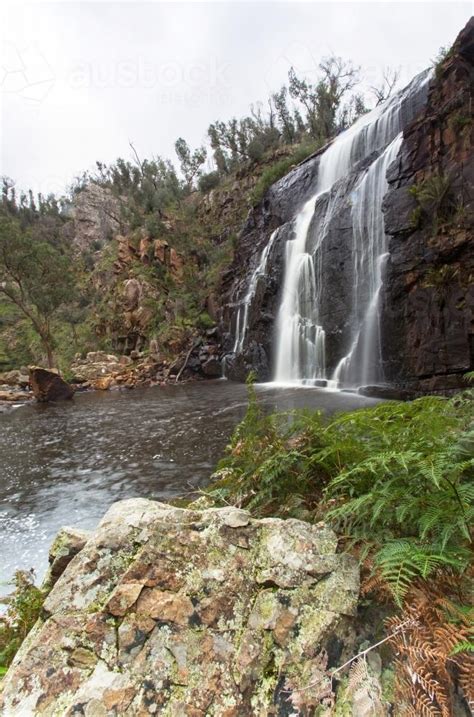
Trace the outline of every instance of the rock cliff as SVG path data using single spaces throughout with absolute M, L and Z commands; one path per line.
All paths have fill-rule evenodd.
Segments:
M 474 25 L 472 19 L 461 33 L 448 54 L 435 68 L 429 82 L 416 80 L 398 105 L 403 132 L 401 151 L 385 175 L 389 184 L 383 205 L 389 257 L 384 266 L 380 305 L 380 363 L 386 382 L 409 395 L 434 391 L 449 391 L 462 385 L 462 376 L 473 364 L 472 292 L 474 207 L 473 202 L 472 106 Z M 316 189 L 321 161 L 325 147 L 272 186 L 261 203 L 250 214 L 238 240 L 235 258 L 222 283 L 224 349 L 228 352 L 227 377 L 242 381 L 252 368 L 262 381 L 275 375 L 275 350 L 278 308 L 282 302 L 285 244 L 294 237 L 294 218 Z M 341 358 L 349 351 L 354 335 L 354 285 L 355 281 L 353 191 L 378 156 L 377 152 L 354 162 L 352 170 L 335 183 L 331 191 L 319 199 L 309 228 L 307 252 L 315 251 L 323 231 L 325 239 L 318 249 L 318 321 L 325 329 L 326 376 L 331 379 Z M 236 351 L 238 315 L 248 292 L 249 280 L 276 228 L 277 234 L 267 258 L 265 271 L 258 276 L 248 311 L 246 337 Z
M 436 75 L 431 85 L 426 106 L 418 118 L 406 128 L 400 156 L 388 175 L 390 190 L 385 199 L 385 227 L 390 239 L 389 248 L 390 254 L 383 291 L 383 345 L 385 369 L 388 379 L 416 390 L 430 391 L 454 389 L 463 386 L 462 375 L 474 364 L 474 286 L 473 282 L 474 262 L 473 242 L 474 232 L 474 178 L 472 100 L 474 81 L 474 18 L 459 36 L 448 56 L 436 69 Z

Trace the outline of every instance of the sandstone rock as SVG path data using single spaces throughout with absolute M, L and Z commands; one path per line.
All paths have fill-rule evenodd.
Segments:
M 113 377 L 109 375 L 103 376 L 98 378 L 94 381 L 92 385 L 94 389 L 99 390 L 109 390 L 112 385 L 113 385 L 114 381 Z
M 341 663 L 353 650 L 350 626 L 358 598 L 358 570 L 355 560 L 335 553 L 337 539 L 328 527 L 309 525 L 297 520 L 252 519 L 248 512 L 233 508 L 199 510 L 178 508 L 142 499 L 131 499 L 113 505 L 88 541 L 63 572 L 45 602 L 43 617 L 21 649 L 5 678 L 0 705 L 3 714 L 72 715 L 80 703 L 83 715 L 191 715 L 240 716 L 298 713 L 296 707 L 309 710 L 313 704 L 305 692 L 293 692 L 310 682 L 319 650 L 341 644 Z
M 114 375 L 123 373 L 131 363 L 131 359 L 127 356 L 118 356 L 101 351 L 87 353 L 86 359 L 76 358 L 70 368 L 75 381 L 80 382 L 91 382 L 95 389 L 106 390 L 111 386 Z
M 67 400 L 72 398 L 74 394 L 74 389 L 67 382 L 63 380 L 57 372 L 34 366 L 29 368 L 29 380 L 31 389 L 37 401 L 41 402 L 45 402 L 61 400 Z
M 73 221 L 73 243 L 81 253 L 96 245 L 101 245 L 111 239 L 113 235 L 120 230 L 120 202 L 113 194 L 110 189 L 91 183 L 75 195 L 71 214 Z
M 132 278 L 125 281 L 124 282 L 125 297 L 124 298 L 124 306 L 126 310 L 131 312 L 136 310 L 139 307 L 142 296 L 142 288 L 140 282 L 136 279 Z

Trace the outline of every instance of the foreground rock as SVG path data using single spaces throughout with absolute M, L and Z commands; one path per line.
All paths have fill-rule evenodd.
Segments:
M 74 389 L 56 372 L 39 367 L 30 367 L 29 372 L 29 380 L 31 389 L 37 401 L 41 402 L 45 402 L 71 399 L 74 394 Z
M 22 647 L 6 677 L 0 709 L 7 715 L 84 715 L 97 717 L 104 715 L 233 716 L 311 714 L 329 681 L 321 667 L 321 649 L 328 650 L 330 665 L 345 659 L 352 648 L 351 622 L 358 598 L 358 569 L 352 557 L 335 554 L 336 536 L 325 525 L 312 526 L 299 521 L 274 519 L 252 520 L 247 512 L 233 508 L 198 511 L 180 509 L 142 499 L 133 499 L 114 504 L 81 550 L 82 535 L 72 541 L 80 551 L 71 560 L 69 546 L 63 551 L 66 567 L 45 602 L 43 616 Z M 319 689 L 296 690 L 316 680 Z

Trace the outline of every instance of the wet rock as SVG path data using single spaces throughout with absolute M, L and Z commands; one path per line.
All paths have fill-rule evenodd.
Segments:
M 37 401 L 42 402 L 46 402 L 71 399 L 74 395 L 74 391 L 73 387 L 63 380 L 57 372 L 34 366 L 29 368 L 29 381 L 31 389 Z
M 452 375 L 473 370 L 472 314 L 474 309 L 472 239 L 474 228 L 474 204 L 466 192 L 474 183 L 474 165 L 472 147 L 472 87 L 474 80 L 473 42 L 474 20 L 469 21 L 437 75 L 402 101 L 401 114 L 404 140 L 399 155 L 386 172 L 389 187 L 383 202 L 385 230 L 388 236 L 388 254 L 380 296 L 382 372 L 388 382 L 419 394 L 429 392 L 430 379 L 435 379 L 440 391 L 452 391 Z M 238 238 L 233 262 L 221 281 L 221 329 L 227 354 L 226 377 L 243 382 L 250 371 L 255 371 L 260 382 L 275 374 L 275 334 L 283 284 L 285 244 L 294 237 L 294 217 L 316 189 L 322 149 L 271 186 L 260 204 L 251 210 Z M 355 274 L 352 202 L 354 190 L 370 163 L 376 159 L 376 153 L 357 164 L 328 192 L 318 199 L 306 240 L 306 250 L 316 258 L 325 281 L 318 283 L 318 322 L 325 330 L 325 360 L 327 376 L 331 376 L 342 357 L 350 350 L 355 317 L 354 296 Z M 252 299 L 246 310 L 247 328 L 237 356 L 231 354 L 236 341 L 238 315 L 240 329 L 250 279 L 275 229 L 279 230 L 270 248 L 264 274 L 257 279 Z M 416 186 L 434 189 L 441 178 L 449 184 L 445 205 L 436 212 L 425 210 L 416 198 Z
M 231 507 L 220 509 L 182 509 L 142 499 L 133 499 L 114 504 L 89 539 L 63 572 L 44 603 L 44 616 L 23 646 L 4 681 L 0 707 L 4 714 L 71 715 L 80 703 L 82 714 L 174 715 L 272 715 L 283 702 L 290 710 L 293 698 L 305 709 L 305 692 L 292 693 L 309 682 L 316 654 L 337 640 L 343 645 L 341 661 L 353 651 L 351 623 L 358 597 L 358 569 L 355 560 L 336 553 L 336 537 L 326 525 L 312 526 L 297 520 L 254 519 L 245 511 Z M 291 688 L 287 689 L 280 675 L 291 675 Z
M 462 387 L 462 375 L 473 368 L 472 318 L 474 305 L 472 282 L 474 267 L 472 240 L 474 228 L 474 204 L 464 199 L 465 187 L 473 186 L 474 166 L 472 147 L 472 122 L 461 131 L 452 131 L 459 119 L 471 117 L 472 87 L 474 80 L 474 21 L 471 17 L 430 86 L 426 106 L 417 119 L 406 128 L 398 164 L 388 175 L 390 188 L 384 200 L 384 221 L 389 240 L 390 259 L 387 264 L 382 294 L 383 305 L 382 344 L 385 377 L 389 381 L 421 394 L 433 391 L 447 393 Z M 432 187 L 437 180 L 446 182 L 445 190 L 452 207 L 440 207 L 440 215 L 416 201 L 417 189 Z M 456 205 L 463 206 L 462 217 L 456 213 Z
M 95 390 L 109 390 L 114 383 L 114 378 L 111 376 L 103 376 L 93 381 L 92 386 Z
M 364 396 L 384 399 L 389 400 L 408 400 L 414 397 L 413 392 L 404 388 L 397 388 L 396 386 L 384 385 L 373 385 L 363 386 L 358 389 L 358 393 Z
M 203 362 L 201 366 L 201 369 L 205 376 L 212 378 L 218 378 L 222 376 L 222 370 L 221 361 L 216 357 L 212 356 Z

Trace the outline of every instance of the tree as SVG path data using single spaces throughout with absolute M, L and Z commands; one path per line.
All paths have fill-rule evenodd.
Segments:
M 0 294 L 26 317 L 39 337 L 45 350 L 49 368 L 54 366 L 54 343 L 52 322 L 58 310 L 74 297 L 74 279 L 70 269 L 68 258 L 48 242 L 35 236 L 31 228 L 23 229 L 18 219 L 1 210 L 0 215 Z
M 283 139 L 286 143 L 291 144 L 295 141 L 297 132 L 294 119 L 288 106 L 287 101 L 288 90 L 286 86 L 282 86 L 279 92 L 273 94 L 272 98 L 279 124 L 281 128 Z
M 377 106 L 389 98 L 392 93 L 399 79 L 400 71 L 397 69 L 386 67 L 383 71 L 382 79 L 379 85 L 370 86 L 370 91 L 375 97 Z
M 341 106 L 343 98 L 354 88 L 359 81 L 359 69 L 350 62 L 338 57 L 323 58 L 319 66 L 320 74 L 316 82 L 312 83 L 305 79 L 299 78 L 292 67 L 289 72 L 289 92 L 291 97 L 301 103 L 305 111 L 307 130 L 312 137 L 323 141 L 333 136 L 337 129 L 337 116 Z
M 175 143 L 175 150 L 180 163 L 181 170 L 186 180 L 189 189 L 192 188 L 194 179 L 199 173 L 201 167 L 205 162 L 207 155 L 207 151 L 203 146 L 196 149 L 192 153 L 186 141 L 182 138 L 179 138 Z

